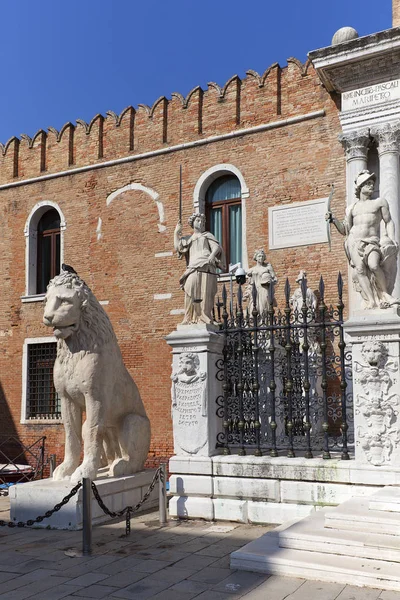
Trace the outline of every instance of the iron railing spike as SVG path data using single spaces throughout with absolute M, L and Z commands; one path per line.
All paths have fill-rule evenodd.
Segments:
M 284 290 L 286 303 L 289 304 L 290 296 L 290 285 L 289 280 L 290 279 L 286 278 L 285 286 Z
M 300 287 L 301 285 L 301 290 L 304 304 L 306 303 L 307 289 L 307 279 L 302 277 Z
M 242 302 L 243 298 L 242 287 L 240 284 L 238 287 L 237 299 L 238 298 L 239 307 L 242 308 Z
M 255 283 L 253 281 L 252 288 L 252 293 L 253 307 L 256 307 L 257 303 L 257 291 Z
M 224 307 L 225 308 L 226 308 L 227 294 L 226 287 L 224 283 L 222 291 L 222 299 Z
M 339 297 L 342 297 L 343 289 L 343 281 L 342 276 L 340 271 L 339 270 L 337 282 Z
M 321 274 L 319 285 L 319 290 L 320 296 L 322 301 L 324 301 L 324 296 L 325 286 L 324 281 L 322 276 Z

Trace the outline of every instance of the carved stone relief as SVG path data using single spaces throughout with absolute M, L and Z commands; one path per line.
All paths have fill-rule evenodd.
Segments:
M 206 384 L 207 376 L 205 372 L 200 370 L 200 363 L 198 354 L 191 352 L 187 352 L 180 355 L 178 369 L 171 375 L 172 383 L 171 395 L 172 399 L 172 414 L 174 434 L 175 453 L 197 454 L 207 443 L 207 388 Z
M 354 361 L 355 381 L 358 391 L 355 398 L 357 429 L 357 436 L 367 461 L 374 466 L 380 466 L 392 463 L 392 455 L 400 440 L 400 432 L 398 420 L 400 397 L 396 390 L 398 367 L 398 363 L 390 356 L 387 345 L 380 341 L 367 341 L 362 344 L 361 351 L 362 361 Z

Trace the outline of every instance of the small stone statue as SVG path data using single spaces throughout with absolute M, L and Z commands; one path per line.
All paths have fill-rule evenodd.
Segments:
M 387 308 L 395 304 L 400 304 L 400 299 L 395 298 L 391 295 L 396 277 L 396 259 L 398 252 L 398 245 L 395 240 L 395 229 L 387 201 L 383 198 L 371 199 L 374 189 L 376 178 L 374 173 L 365 170 L 360 172 L 355 181 L 355 191 L 356 201 L 347 208 L 345 218 L 342 222 L 335 218 L 329 210 L 326 215 L 326 219 L 334 224 L 337 230 L 346 237 L 345 244 L 346 255 L 353 270 L 353 282 L 356 290 L 360 292 L 366 309 L 381 308 Z M 381 225 L 382 221 L 384 226 L 384 232 L 381 236 Z
M 299 286 L 294 292 L 290 299 L 290 303 L 296 315 L 300 315 L 303 307 L 303 294 L 301 284 L 303 280 L 307 280 L 307 274 L 305 270 L 300 270 L 298 277 L 296 279 L 296 283 L 299 283 Z M 317 298 L 311 288 L 307 287 L 306 294 L 306 304 L 307 308 L 315 312 L 318 303 Z
M 255 251 L 253 258 L 254 261 L 256 261 L 256 265 L 247 271 L 248 285 L 244 295 L 244 299 L 248 299 L 249 303 L 248 308 L 250 315 L 253 309 L 252 285 L 255 284 L 257 295 L 257 303 L 256 307 L 259 315 L 262 318 L 266 318 L 269 306 L 269 290 L 271 283 L 277 283 L 277 278 L 272 265 L 268 262 L 266 262 L 266 252 L 262 248 Z
M 303 323 L 303 314 L 302 310 L 303 306 L 302 280 L 307 281 L 307 272 L 301 269 L 298 276 L 295 281 L 300 285 L 294 292 L 290 299 L 290 304 L 293 310 L 295 321 L 298 323 Z M 306 292 L 307 322 L 309 324 L 315 322 L 316 312 L 318 304 L 318 300 L 311 288 L 307 287 Z M 322 353 L 321 352 L 316 329 L 309 327 L 307 334 L 307 340 L 309 347 L 308 353 L 310 358 L 318 356 Z M 303 352 L 303 340 L 300 343 L 300 352 Z
M 226 269 L 223 249 L 213 234 L 205 231 L 205 214 L 195 213 L 187 220 L 194 231 L 192 235 L 181 237 L 182 229 L 180 220 L 174 231 L 174 246 L 179 256 L 185 255 L 187 266 L 186 270 L 180 279 L 180 284 L 185 293 L 185 314 L 182 324 L 189 324 L 204 323 L 209 324 L 213 323 L 212 311 L 217 290 L 217 269 Z

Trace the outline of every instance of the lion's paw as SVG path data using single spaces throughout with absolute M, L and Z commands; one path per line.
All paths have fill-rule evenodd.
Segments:
M 63 462 L 54 470 L 53 475 L 53 480 L 58 481 L 64 480 L 65 479 L 69 479 L 75 468 L 76 468 L 75 465 L 64 462 Z
M 109 473 L 110 477 L 118 477 L 131 474 L 135 472 L 134 467 L 131 462 L 122 458 L 119 458 L 114 461 L 110 467 Z
M 88 464 L 83 463 L 75 470 L 71 476 L 71 483 L 76 484 L 82 480 L 83 478 L 87 478 L 91 480 L 95 480 L 97 473 L 97 468 L 94 467 Z

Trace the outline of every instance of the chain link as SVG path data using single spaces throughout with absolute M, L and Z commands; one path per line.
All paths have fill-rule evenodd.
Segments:
M 69 494 L 62 499 L 60 503 L 56 504 L 52 509 L 48 511 L 43 515 L 41 515 L 32 520 L 31 518 L 25 522 L 20 521 L 18 522 L 0 520 L 0 527 L 7 526 L 11 528 L 16 527 L 22 528 L 25 527 L 29 527 L 35 524 L 43 521 L 44 519 L 49 518 L 56 512 L 58 512 L 62 507 L 68 503 L 71 498 L 75 495 L 82 486 L 80 481 L 70 492 Z
M 158 480 L 164 483 L 164 474 L 160 466 L 155 473 L 147 491 L 141 500 L 134 506 L 127 506 L 120 511 L 111 511 L 104 503 L 94 482 L 91 482 L 91 488 L 95 498 L 103 512 L 112 518 L 120 517 L 125 515 L 126 521 L 126 535 L 130 535 L 130 522 L 133 513 L 137 512 L 142 505 L 148 500 Z M 34 519 L 30 519 L 25 522 L 21 521 L 17 522 L 0 520 L 0 527 L 7 526 L 11 528 L 17 527 L 21 528 L 26 527 L 30 527 L 36 523 L 41 523 L 44 519 L 49 518 L 56 512 L 58 512 L 79 490 L 83 486 L 81 481 L 63 499 L 50 510 Z
M 112 518 L 120 517 L 125 515 L 126 521 L 126 536 L 130 535 L 130 520 L 132 517 L 132 513 L 135 513 L 146 502 L 154 488 L 159 478 L 163 483 L 164 479 L 163 472 L 160 466 L 155 473 L 152 482 L 151 482 L 147 491 L 141 500 L 134 506 L 127 506 L 123 509 L 119 511 L 111 511 L 104 503 L 94 482 L 91 483 L 91 487 L 95 498 L 103 512 Z

